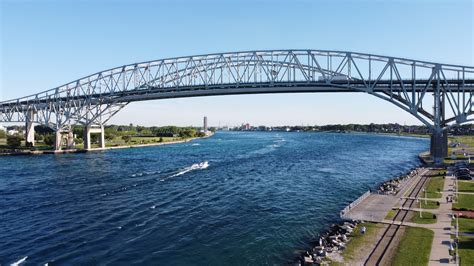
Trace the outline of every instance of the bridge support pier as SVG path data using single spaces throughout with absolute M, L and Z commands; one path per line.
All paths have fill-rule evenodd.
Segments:
M 73 149 L 75 147 L 74 136 L 73 132 L 71 129 L 67 134 L 67 148 L 69 149 Z
M 62 148 L 62 135 L 61 130 L 56 130 L 55 135 L 55 151 L 60 151 Z
M 91 134 L 96 133 L 100 134 L 99 139 L 99 144 L 100 148 L 104 149 L 105 147 L 105 138 L 104 129 L 103 125 L 98 126 L 100 127 L 86 126 L 84 133 L 84 149 L 87 150 L 91 150 Z
M 35 145 L 35 137 L 34 122 L 33 124 L 35 114 L 33 110 L 29 111 L 28 112 L 26 118 L 25 130 L 25 134 L 26 146 L 29 146 L 34 147 Z
M 447 131 L 443 130 L 435 132 L 433 132 L 431 138 L 430 149 L 430 153 L 433 160 L 435 164 L 439 164 L 443 163 L 444 158 L 448 156 L 448 140 L 447 135 L 448 135 Z

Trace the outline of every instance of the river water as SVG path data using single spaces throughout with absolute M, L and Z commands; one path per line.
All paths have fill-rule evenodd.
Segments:
M 0 265 L 9 264 L 23 259 L 26 264 L 117 264 L 204 265 L 281 264 L 292 258 L 294 250 L 306 247 L 309 239 L 315 236 L 338 218 L 338 213 L 345 205 L 384 180 L 406 171 L 418 164 L 417 154 L 430 148 L 428 139 L 360 134 L 274 132 L 218 132 L 213 137 L 180 144 L 79 154 L 0 157 Z

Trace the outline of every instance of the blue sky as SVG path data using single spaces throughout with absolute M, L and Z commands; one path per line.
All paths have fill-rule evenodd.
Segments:
M 1 0 L 1 53 L 0 100 L 6 100 L 46 90 L 98 71 L 130 63 L 169 57 L 218 52 L 263 49 L 321 49 L 354 51 L 473 66 L 474 62 L 473 17 L 474 9 L 472 0 L 460 1 L 300 1 L 111 1 L 23 1 Z M 152 101 L 131 104 L 113 118 L 112 123 L 130 123 L 146 125 L 200 125 L 204 115 L 208 115 L 211 125 L 236 125 L 242 123 L 276 125 L 283 124 L 374 123 L 395 122 L 406 124 L 420 124 L 412 116 L 381 100 L 368 95 L 354 94 L 277 94 L 273 95 L 228 96 Z

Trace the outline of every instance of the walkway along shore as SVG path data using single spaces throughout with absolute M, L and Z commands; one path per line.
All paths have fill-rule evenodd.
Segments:
M 30 155 L 53 154 L 81 153 L 102 151 L 109 150 L 120 149 L 139 148 L 157 146 L 177 144 L 184 143 L 192 141 L 199 139 L 205 139 L 213 136 L 215 133 L 211 132 L 203 137 L 198 137 L 180 140 L 174 141 L 164 142 L 160 142 L 144 144 L 127 145 L 119 146 L 114 146 L 102 148 L 93 148 L 89 150 L 79 149 L 66 149 L 57 151 L 51 150 L 22 150 L 11 152 L 0 153 L 0 156 Z
M 406 193 L 410 193 L 410 196 L 417 196 L 425 182 L 427 178 L 421 178 L 428 172 L 428 168 L 416 167 L 404 175 L 384 181 L 379 187 L 378 191 L 368 191 L 351 203 L 340 212 L 340 216 L 341 220 L 331 226 L 326 232 L 319 235 L 320 236 L 312 241 L 312 249 L 300 253 L 296 260 L 300 265 L 329 264 L 333 261 L 339 263 L 345 263 L 342 255 L 348 245 L 352 241 L 355 236 L 366 238 L 371 238 L 364 248 L 364 252 L 368 255 L 374 247 L 378 237 L 384 237 L 379 234 L 372 236 L 365 235 L 360 233 L 361 229 L 365 227 L 364 221 L 378 222 L 379 223 L 383 222 L 387 212 L 395 206 Z M 367 259 L 362 257 L 350 262 L 354 265 L 364 265 Z M 416 195 L 415 194 L 411 191 L 416 191 Z

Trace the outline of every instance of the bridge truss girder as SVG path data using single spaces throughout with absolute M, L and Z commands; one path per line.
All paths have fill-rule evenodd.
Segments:
M 174 58 L 151 61 L 122 66 L 97 73 L 53 89 L 33 95 L 0 103 L 0 122 L 26 122 L 28 112 L 35 112 L 34 122 L 49 126 L 56 130 L 65 130 L 74 124 L 93 125 L 103 125 L 115 114 L 130 102 L 157 99 L 232 94 L 314 92 L 364 92 L 385 100 L 410 113 L 427 126 L 434 133 L 440 134 L 453 127 L 473 120 L 474 67 L 461 66 L 433 63 L 408 59 L 349 52 L 310 50 L 277 50 L 273 51 L 256 51 L 214 54 Z

